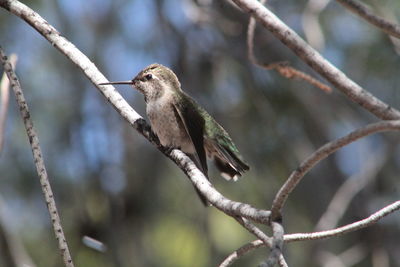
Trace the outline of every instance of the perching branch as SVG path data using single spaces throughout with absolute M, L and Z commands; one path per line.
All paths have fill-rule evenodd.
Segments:
M 52 223 L 53 228 L 64 263 L 65 267 L 73 267 L 74 265 L 69 251 L 68 246 L 61 223 L 49 181 L 41 150 L 38 137 L 31 118 L 27 103 L 26 102 L 18 79 L 14 72 L 11 64 L 8 60 L 1 47 L 0 48 L 0 57 L 4 68 L 15 94 L 16 98 L 25 127 L 31 147 L 38 175 L 40 179 L 40 182 L 45 199 Z
M 186 154 L 179 150 L 175 149 L 167 156 L 171 159 L 178 165 L 190 179 L 196 188 L 205 196 L 207 200 L 220 210 L 227 214 L 231 216 L 240 216 L 260 223 L 267 224 L 269 223 L 270 211 L 262 210 L 254 208 L 247 204 L 233 201 L 226 198 L 217 191 L 210 182 L 206 179 L 204 175 L 196 166 L 190 159 Z M 165 153 L 162 148 L 160 150 Z
M 0 134 L 0 155 L 1 153 L 3 148 L 5 135 L 5 125 L 7 117 L 7 114 L 9 102 L 9 84 L 10 84 L 8 79 L 6 73 L 4 73 L 0 81 Z M 15 54 L 11 54 L 9 60 L 14 70 L 17 60 L 17 55 Z
M 379 118 L 386 120 L 400 119 L 400 111 L 391 107 L 377 98 L 350 79 L 341 71 L 324 58 L 295 32 L 285 24 L 274 14 L 256 0 L 231 0 L 244 11 L 248 13 L 259 21 L 259 22 L 312 68 L 346 95 L 350 99 L 364 108 Z
M 304 160 L 297 169 L 293 171 L 285 183 L 281 188 L 275 197 L 271 210 L 271 219 L 278 218 L 281 216 L 281 210 L 286 201 L 288 196 L 308 171 L 318 163 L 340 148 L 361 138 L 378 132 L 394 130 L 400 130 L 400 120 L 395 121 L 386 121 L 370 124 L 362 128 L 360 128 L 340 138 L 330 142 L 321 147 Z
M 338 2 L 346 8 L 355 14 L 358 15 L 364 19 L 369 23 L 375 26 L 383 31 L 388 34 L 395 37 L 400 38 L 400 26 L 394 23 L 388 21 L 376 15 L 367 7 L 362 3 L 359 2 L 355 0 L 335 0 Z
M 240 216 L 258 222 L 265 224 L 269 222 L 270 211 L 257 209 L 247 204 L 233 201 L 228 199 L 219 193 L 206 178 L 203 173 L 199 170 L 186 154 L 176 149 L 169 151 L 160 146 L 158 139 L 152 132 L 149 125 L 145 121 L 123 98 L 113 86 L 98 86 L 99 83 L 108 81 L 105 77 L 87 57 L 52 26 L 38 14 L 24 4 L 16 0 L 0 0 L 0 6 L 23 19 L 44 37 L 57 49 L 82 70 L 87 77 L 98 89 L 101 93 L 124 119 L 134 128 L 148 140 L 155 145 L 167 156 L 175 162 L 178 166 L 189 178 L 196 187 L 207 199 L 212 205 L 229 215 Z

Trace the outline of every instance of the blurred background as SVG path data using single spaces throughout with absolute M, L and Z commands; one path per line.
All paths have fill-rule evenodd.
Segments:
M 0 13 L 0 42 L 6 52 L 18 54 L 17 70 L 39 137 L 64 228 L 76 266 L 216 266 L 233 250 L 255 239 L 232 219 L 213 208 L 203 207 L 186 176 L 171 162 L 126 123 L 78 69 L 25 22 L 1 8 Z M 228 1 L 192 0 L 113 0 L 23 1 L 36 11 L 88 56 L 111 81 L 130 79 L 146 66 L 155 62 L 171 67 L 179 77 L 184 89 L 211 113 L 228 131 L 252 169 L 239 181 L 234 183 L 223 180 L 212 166 L 210 176 L 217 189 L 230 199 L 248 203 L 260 208 L 269 209 L 275 194 L 288 176 L 308 155 L 325 143 L 378 119 L 350 101 L 335 89 L 330 95 L 302 81 L 286 79 L 275 72 L 259 69 L 247 60 L 246 35 L 248 17 Z M 315 167 L 290 196 L 284 210 L 284 225 L 287 233 L 306 232 L 329 228 L 359 220 L 398 199 L 399 193 L 400 150 L 398 133 L 385 133 L 368 137 L 342 149 Z M 399 48 L 383 33 L 347 11 L 335 1 L 276 1 L 269 1 L 270 9 L 321 52 L 326 58 L 365 88 L 390 105 L 400 108 L 399 73 Z M 24 128 L 12 94 L 5 132 L 4 148 L 0 155 L 0 219 L 1 223 L 0 266 L 13 266 L 8 249 L 34 266 L 62 266 Z M 372 227 L 329 240 L 298 242 L 285 245 L 285 255 L 290 266 L 400 266 L 400 216 L 394 213 Z M 267 31 L 258 25 L 255 35 L 255 53 L 260 62 L 288 61 L 293 66 L 318 78 L 315 73 Z M 400 2 L 394 0 L 368 1 L 380 15 L 392 19 L 400 16 Z M 131 105 L 145 117 L 145 107 L 142 95 L 127 86 L 117 88 Z M 268 249 L 260 248 L 237 261 L 233 266 L 255 266 L 266 257 Z M 320 220 L 335 194 L 344 183 L 346 191 L 338 197 L 336 206 L 344 215 L 333 215 L 334 219 Z M 87 237 L 103 242 L 96 249 Z

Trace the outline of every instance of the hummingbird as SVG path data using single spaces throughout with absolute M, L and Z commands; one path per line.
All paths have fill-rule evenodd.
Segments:
M 220 172 L 222 177 L 228 180 L 236 181 L 245 171 L 249 170 L 248 164 L 244 162 L 237 148 L 229 135 L 220 124 L 190 96 L 182 90 L 180 82 L 174 72 L 169 68 L 157 63 L 148 66 L 138 73 L 132 80 L 102 83 L 98 85 L 116 85 L 125 84 L 130 85 L 135 88 L 144 95 L 144 99 L 146 103 L 146 114 L 150 121 L 151 127 L 163 146 L 171 149 L 176 148 L 187 154 L 208 179 L 207 157 L 214 160 L 216 167 Z M 207 202 L 202 194 L 197 191 L 204 204 L 207 205 Z

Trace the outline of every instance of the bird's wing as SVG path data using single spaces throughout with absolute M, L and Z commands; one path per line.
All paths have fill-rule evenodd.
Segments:
M 204 139 L 203 135 L 204 133 L 205 121 L 191 101 L 186 101 L 178 106 L 173 103 L 174 110 L 175 112 L 181 120 L 187 133 L 191 140 L 196 151 L 195 156 L 198 160 L 197 164 L 202 170 L 206 177 L 208 178 L 208 170 L 206 157 L 206 153 L 204 147 Z
M 228 162 L 231 167 L 237 171 L 240 175 L 244 172 L 248 170 L 249 170 L 249 166 L 243 160 L 240 155 L 238 150 L 232 140 L 228 137 L 219 135 L 219 136 L 215 137 L 217 138 L 219 142 L 215 142 L 214 146 L 222 157 Z

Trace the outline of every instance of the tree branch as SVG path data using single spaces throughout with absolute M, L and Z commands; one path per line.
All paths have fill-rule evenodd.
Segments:
M 374 15 L 372 11 L 362 3 L 359 2 L 355 0 L 335 0 L 338 2 L 347 9 L 354 13 L 354 14 L 358 15 L 364 19 L 369 23 L 375 26 L 386 33 L 397 38 L 400 38 L 400 26 L 394 23 L 392 23 L 378 16 Z
M 379 118 L 387 120 L 400 119 L 400 112 L 378 99 L 346 76 L 345 74 L 334 66 L 303 40 L 301 37 L 285 24 L 275 15 L 259 2 L 255 0 L 231 0 L 244 11 L 248 13 L 255 18 L 266 28 L 305 62 L 318 73 L 344 93 L 347 97 L 367 110 Z
M 238 249 L 229 255 L 218 267 L 224 267 L 229 266 L 235 262 L 238 259 L 249 251 L 259 247 L 267 246 L 267 247 L 271 248 L 271 253 L 269 257 L 266 262 L 267 266 L 274 266 L 278 262 L 279 266 L 284 267 L 288 266 L 281 252 L 282 245 L 283 241 L 283 228 L 280 224 L 280 226 L 272 224 L 273 231 L 275 236 L 274 238 L 269 237 L 264 233 L 257 227 L 244 218 L 238 217 L 234 217 L 239 223 L 251 233 L 258 237 L 260 239 L 247 244 Z
M 11 64 L 7 59 L 1 47 L 0 48 L 0 57 L 4 68 L 15 94 L 16 98 L 25 127 L 31 147 L 38 175 L 40 179 L 40 182 L 45 199 L 52 223 L 53 228 L 64 263 L 65 267 L 73 267 L 74 265 L 69 251 L 67 242 L 63 230 L 50 184 L 44 162 L 37 134 L 32 122 L 28 106 L 26 102 L 18 79 L 14 72 Z
M 254 240 L 256 241 L 253 241 L 244 245 L 236 250 L 225 258 L 223 262 L 218 266 L 221 267 L 225 267 L 229 266 L 242 256 L 251 251 L 257 248 L 266 246 L 266 245 L 263 241 L 259 240 Z
M 298 79 L 303 80 L 309 83 L 314 86 L 315 86 L 328 93 L 329 93 L 333 90 L 330 87 L 307 74 L 290 66 L 287 62 L 262 63 L 255 57 L 254 50 L 254 36 L 256 25 L 256 21 L 254 17 L 250 17 L 247 30 L 247 52 L 249 61 L 257 66 L 267 70 L 276 70 L 279 74 L 288 79 Z M 260 3 L 263 4 L 265 3 L 265 0 L 261 0 Z
M 393 130 L 400 131 L 400 120 L 395 121 L 384 121 L 367 125 L 348 134 L 340 138 L 330 142 L 321 147 L 304 160 L 297 169 L 293 171 L 285 183 L 276 195 L 271 208 L 271 221 L 275 218 L 280 218 L 281 214 L 281 210 L 289 195 L 307 172 L 319 162 L 329 156 L 340 148 L 361 138 L 378 132 Z
M 328 238 L 341 235 L 361 229 L 372 225 L 376 223 L 381 219 L 386 216 L 400 209 L 400 201 L 397 201 L 389 205 L 372 214 L 368 217 L 364 219 L 341 227 L 330 230 L 310 233 L 302 233 L 288 234 L 284 235 L 284 242 L 291 242 L 309 240 L 315 240 Z M 264 242 L 260 240 L 255 240 L 251 242 L 246 244 L 235 251 L 226 258 L 223 262 L 220 266 L 228 266 L 240 257 L 253 250 L 257 248 L 267 246 Z
M 400 201 L 397 201 L 383 208 L 364 219 L 347 225 L 330 230 L 323 231 L 310 233 L 298 233 L 285 235 L 284 242 L 290 242 L 308 240 L 325 239 L 325 238 L 337 236 L 364 228 L 374 224 L 384 217 L 400 209 Z
M 267 258 L 266 265 L 269 267 L 273 267 L 278 261 L 279 263 L 279 259 L 282 255 L 282 252 L 284 240 L 284 229 L 281 223 L 279 222 L 273 221 L 271 222 L 271 226 L 273 233 L 272 244 L 271 248 L 271 252 L 268 259 Z
M 270 211 L 257 209 L 247 204 L 233 201 L 228 199 L 219 193 L 211 184 L 204 175 L 184 153 L 176 149 L 169 151 L 160 146 L 158 139 L 152 132 L 150 127 L 142 117 L 127 103 L 113 86 L 98 86 L 99 83 L 108 81 L 105 77 L 87 57 L 52 26 L 38 14 L 24 4 L 16 0 L 0 0 L 0 6 L 21 18 L 29 24 L 78 67 L 83 71 L 86 76 L 97 88 L 101 93 L 110 103 L 119 114 L 134 128 L 148 140 L 155 145 L 167 156 L 175 162 L 178 166 L 190 179 L 196 187 L 207 199 L 215 207 L 229 215 L 241 216 L 261 223 L 267 224 L 269 220 Z

